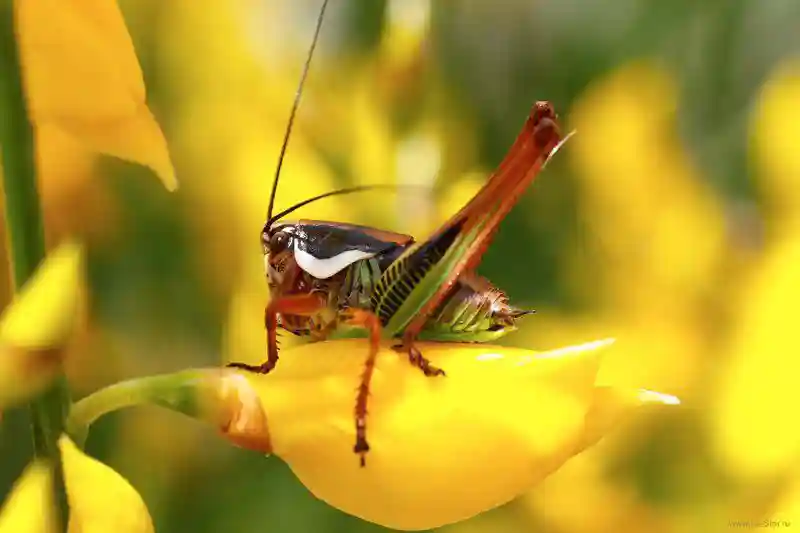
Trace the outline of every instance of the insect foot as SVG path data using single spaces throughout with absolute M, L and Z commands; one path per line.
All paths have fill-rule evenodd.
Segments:
M 426 377 L 443 376 L 447 376 L 444 370 L 431 364 L 429 360 L 423 356 L 421 352 L 414 346 L 407 347 L 403 344 L 392 346 L 392 349 L 400 353 L 407 353 L 409 361 L 412 365 L 420 369 Z
M 356 443 L 353 449 L 354 453 L 359 454 L 359 461 L 362 468 L 366 466 L 366 455 L 370 448 L 365 436 L 366 428 L 366 422 L 365 418 L 356 416 L 356 434 L 357 432 Z
M 267 374 L 274 369 L 276 365 L 276 361 L 267 361 L 260 365 L 250 365 L 245 363 L 233 362 L 226 365 L 227 368 L 231 368 L 240 369 L 260 374 Z

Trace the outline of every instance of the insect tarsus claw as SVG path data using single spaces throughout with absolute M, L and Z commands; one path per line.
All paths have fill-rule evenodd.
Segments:
M 426 372 L 425 373 L 426 376 L 433 377 L 441 375 L 442 376 L 446 376 L 446 374 L 444 370 L 440 368 L 434 367 L 428 367 Z
M 274 369 L 277 363 L 268 361 L 260 365 L 250 365 L 245 363 L 233 362 L 226 365 L 227 368 L 232 368 L 244 370 L 260 374 L 267 374 Z
M 232 368 L 246 370 L 251 371 L 255 371 L 258 367 L 253 365 L 249 365 L 244 363 L 235 362 L 231 362 L 226 365 L 227 368 Z
M 366 464 L 366 454 L 370 448 L 365 438 L 361 437 L 357 437 L 353 450 L 355 453 L 359 454 L 360 466 L 365 468 Z
M 436 367 L 426 361 L 418 364 L 419 367 L 427 377 L 433 377 L 441 375 L 442 376 L 446 376 L 445 372 L 443 369 Z

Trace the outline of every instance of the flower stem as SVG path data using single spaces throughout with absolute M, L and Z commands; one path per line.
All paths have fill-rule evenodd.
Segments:
M 26 283 L 45 256 L 44 236 L 35 171 L 35 151 L 33 130 L 28 118 L 28 112 L 23 90 L 14 23 L 14 0 L 0 0 L 0 149 L 5 203 L 4 210 L 10 253 L 14 290 L 18 291 Z M 58 441 L 69 406 L 69 393 L 63 373 L 56 379 L 51 387 L 31 403 L 33 440 L 35 456 L 49 459 L 56 466 L 57 494 L 63 527 L 66 527 L 66 505 Z
M 268 454 L 272 453 L 272 445 L 266 415 L 258 393 L 249 380 L 235 371 L 218 368 L 198 368 L 184 370 L 169 374 L 143 377 L 113 384 L 78 401 L 73 405 L 66 423 L 66 432 L 79 447 L 83 446 L 91 424 L 103 415 L 122 408 L 144 405 L 153 405 L 166 408 L 212 426 L 229 441 L 238 446 Z
M 127 407 L 143 405 L 157 405 L 199 419 L 205 418 L 214 419 L 218 418 L 214 408 L 214 399 L 219 396 L 219 378 L 222 374 L 217 370 L 190 369 L 174 373 L 137 378 L 113 384 L 99 390 L 80 400 L 73 405 L 66 423 L 66 430 L 77 446 L 82 447 L 92 423 L 105 414 Z

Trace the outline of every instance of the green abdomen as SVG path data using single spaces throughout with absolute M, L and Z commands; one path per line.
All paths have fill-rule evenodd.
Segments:
M 517 319 L 532 312 L 518 309 L 509 305 L 506 295 L 487 281 L 472 274 L 466 274 L 458 279 L 457 283 L 436 311 L 429 319 L 420 335 L 420 339 L 427 340 L 462 342 L 489 342 L 517 329 L 516 323 Z
M 420 335 L 421 340 L 461 342 L 489 342 L 517 329 L 516 320 L 530 312 L 511 307 L 504 293 L 484 279 L 472 274 L 465 274 L 459 278 L 442 303 L 430 317 Z M 429 260 L 417 264 L 417 270 L 409 275 L 403 264 L 393 263 L 387 270 L 387 274 L 379 285 L 382 272 L 377 259 L 373 258 L 356 262 L 349 267 L 339 295 L 340 300 L 344 305 L 372 309 L 385 325 L 392 313 L 401 305 L 405 296 L 410 293 L 417 279 L 425 274 Z M 351 331 L 348 337 L 357 333 Z M 397 274 L 392 275 L 393 268 Z

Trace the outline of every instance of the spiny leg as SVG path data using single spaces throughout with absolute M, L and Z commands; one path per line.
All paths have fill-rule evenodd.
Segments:
M 262 374 L 267 374 L 275 367 L 279 358 L 277 340 L 277 314 L 294 315 L 312 315 L 326 306 L 326 297 L 320 292 L 311 292 L 313 293 L 298 294 L 279 297 L 271 301 L 265 309 L 265 325 L 267 333 L 267 360 L 260 365 L 251 365 L 237 362 L 229 363 L 226 367 L 242 369 Z
M 466 234 L 477 229 L 477 233 L 460 258 L 451 269 L 447 277 L 417 312 L 414 318 L 404 328 L 402 349 L 407 353 L 410 361 L 422 369 L 426 375 L 437 375 L 443 372 L 430 364 L 413 344 L 434 311 L 441 303 L 461 275 L 472 271 L 479 263 L 500 223 L 516 203 L 522 193 L 542 168 L 551 153 L 562 139 L 553 106 L 546 102 L 538 102 L 534 107 L 521 133 L 496 171 L 475 197 L 437 231 L 434 237 L 443 235 L 458 224 L 462 225 L 460 231 Z
M 418 368 L 423 372 L 425 376 L 432 377 L 441 375 L 442 376 L 447 376 L 444 370 L 433 365 L 428 359 L 424 357 L 419 349 L 413 344 L 413 338 L 407 340 L 405 334 L 402 343 L 392 347 L 397 352 L 407 354 L 409 362 L 414 366 Z
M 471 273 L 480 261 L 501 222 L 516 203 L 519 197 L 541 169 L 552 151 L 559 144 L 561 137 L 554 111 L 549 103 L 540 102 L 535 106 L 523 131 L 488 183 L 469 203 L 446 224 L 444 228 L 463 218 L 465 228 L 482 223 L 484 224 L 462 257 L 456 264 L 446 280 L 423 306 L 415 317 L 406 327 L 403 334 L 403 346 L 412 362 L 417 364 L 426 374 L 440 370 L 432 367 L 413 344 L 432 312 L 443 300 L 461 275 Z
M 342 318 L 351 325 L 362 327 L 369 331 L 369 352 L 365 361 L 358 388 L 354 413 L 355 417 L 356 441 L 354 448 L 354 452 L 360 455 L 360 464 L 363 468 L 366 464 L 365 457 L 370 448 L 366 436 L 366 419 L 368 412 L 367 406 L 370 393 L 370 385 L 376 359 L 380 346 L 381 326 L 379 318 L 370 311 L 356 308 L 349 308 L 342 311 Z

